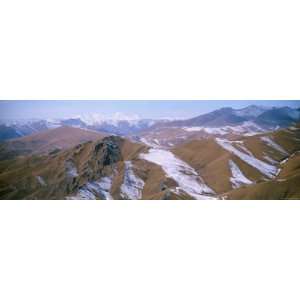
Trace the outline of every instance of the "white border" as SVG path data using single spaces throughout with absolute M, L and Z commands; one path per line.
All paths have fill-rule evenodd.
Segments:
M 1 299 L 56 299 L 60 300 L 71 299 L 131 299 L 135 300 L 146 299 L 229 299 L 262 299 L 299 299 L 298 278 L 300 264 L 299 255 L 299 201 L 217 201 L 110 201 L 89 202 L 77 201 L 1 201 L 0 220 L 0 263 Z
M 91 99 L 164 100 L 169 99 L 268 100 L 300 100 L 299 72 L 300 68 L 299 1 L 292 0 L 278 1 L 265 0 L 243 1 L 203 1 L 139 0 L 85 1 L 57 0 L 50 1 L 30 0 L 3 0 L 0 4 L 0 99 Z M 59 202 L 29 202 L 0 202 L 0 299 L 65 299 L 128 299 L 132 300 L 149 299 L 239 299 L 299 299 L 299 201 L 224 202 Z
M 279 1 L 263 0 L 245 1 L 229 0 L 197 1 L 193 0 L 179 1 L 164 0 L 144 1 L 137 0 L 87 1 L 56 0 L 49 2 L 34 0 L 11 0 L 1 2 L 0 11 L 1 44 L 0 49 L 0 99 L 96 99 L 159 100 L 172 99 L 267 100 L 300 99 L 299 75 L 300 65 L 299 13 L 299 1 L 291 0 Z

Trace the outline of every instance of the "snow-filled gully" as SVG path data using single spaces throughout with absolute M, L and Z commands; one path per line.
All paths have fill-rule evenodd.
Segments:
M 232 182 L 232 187 L 234 188 L 238 188 L 242 186 L 243 185 L 249 185 L 253 183 L 253 182 L 246 177 L 245 176 L 236 164 L 231 160 L 229 160 L 229 165 L 231 172 L 232 176 L 230 179 L 231 184 Z
M 137 200 L 142 198 L 142 191 L 144 186 L 144 182 L 140 177 L 136 176 L 133 170 L 133 166 L 131 161 L 125 161 L 124 179 L 120 189 L 121 193 L 120 194 L 122 198 L 130 200 Z
M 79 189 L 76 195 L 66 197 L 66 199 L 73 200 L 73 199 L 88 200 L 95 200 L 100 197 L 101 199 L 108 200 L 113 200 L 112 195 L 111 197 L 110 191 L 112 184 L 113 176 L 109 176 L 111 177 L 102 177 L 101 179 L 94 181 L 90 181 L 88 182 Z
M 256 158 L 253 155 L 247 154 L 239 150 L 231 144 L 235 142 L 232 142 L 224 139 L 216 138 L 217 143 L 223 148 L 228 151 L 232 153 L 238 157 L 249 165 L 258 170 L 263 174 L 269 178 L 273 178 L 277 175 L 278 171 L 277 167 L 273 165 L 271 165 Z
M 156 164 L 161 166 L 167 177 L 172 178 L 178 185 L 176 191 L 181 190 L 196 199 L 200 200 L 211 199 L 216 199 L 212 196 L 215 194 L 213 190 L 207 186 L 194 169 L 186 163 L 178 158 L 171 152 L 167 150 L 156 148 L 151 148 L 148 153 L 144 153 L 140 154 L 140 158 Z
M 260 139 L 264 142 L 270 147 L 283 154 L 284 155 L 288 155 L 289 153 L 279 145 L 273 141 L 270 137 L 266 136 L 260 137 L 262 138 Z

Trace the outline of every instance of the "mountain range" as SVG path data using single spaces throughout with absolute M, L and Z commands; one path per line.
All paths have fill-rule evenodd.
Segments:
M 243 109 L 224 108 L 189 119 L 181 120 L 167 120 L 131 119 L 115 120 L 80 117 L 57 120 L 48 120 L 14 121 L 3 123 L 0 128 L 0 199 L 200 199 L 300 199 L 300 110 L 287 107 L 273 107 L 249 106 Z
M 133 118 L 129 118 L 123 115 L 119 115 L 120 119 L 105 119 L 92 114 L 91 116 L 78 116 L 70 118 L 51 120 L 17 120 L 2 122 L 0 120 L 0 141 L 21 137 L 53 128 L 56 128 L 64 125 L 69 126 L 76 127 L 113 134 L 127 136 L 139 134 L 143 132 L 157 130 L 164 128 L 191 127 L 190 130 L 196 130 L 196 127 L 208 128 L 211 134 L 210 128 L 219 128 L 230 127 L 234 130 L 239 130 L 240 126 L 244 126 L 249 132 L 255 128 L 260 131 L 272 130 L 289 126 L 300 121 L 300 108 L 294 109 L 287 107 L 264 107 L 252 105 L 242 109 L 222 108 L 218 110 L 189 119 L 179 120 L 175 120 L 161 119 L 157 120 L 153 119 L 139 119 L 137 116 Z

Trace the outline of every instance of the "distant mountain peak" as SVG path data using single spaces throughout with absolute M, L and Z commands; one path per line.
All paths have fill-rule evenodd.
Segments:
M 257 117 L 263 113 L 271 109 L 272 108 L 270 108 L 263 106 L 254 105 L 250 105 L 244 108 L 235 110 L 235 114 L 238 116 L 243 117 Z

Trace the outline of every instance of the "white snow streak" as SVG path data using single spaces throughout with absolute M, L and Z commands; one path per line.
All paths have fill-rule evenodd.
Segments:
M 140 141 L 148 146 L 155 148 L 159 147 L 158 146 L 157 144 L 148 140 L 144 138 L 141 138 Z
M 259 138 L 263 141 L 269 146 L 285 155 L 288 155 L 289 153 L 279 145 L 273 141 L 270 137 L 266 136 L 262 136 L 264 137 Z
M 79 189 L 76 195 L 67 197 L 67 199 L 72 200 L 95 200 L 99 198 L 106 200 L 113 200 L 113 199 L 110 193 L 112 182 L 113 177 L 111 176 L 109 177 L 103 177 L 99 180 L 93 181 L 88 182 Z
M 281 162 L 280 160 L 280 164 L 284 164 L 294 157 L 296 155 L 299 153 L 300 153 L 300 150 L 296 151 L 291 155 L 287 158 L 282 160 Z
M 95 194 L 90 191 L 85 185 L 84 187 L 80 188 L 77 194 L 77 195 L 74 196 L 73 199 L 82 200 L 96 200 L 96 198 Z
M 208 194 L 214 194 L 214 191 L 207 186 L 199 176 L 195 170 L 190 166 L 183 161 L 177 158 L 174 154 L 169 151 L 160 149 L 150 149 L 148 153 L 144 153 L 140 154 L 140 158 L 151 162 L 161 166 L 165 173 L 167 177 L 171 178 L 177 182 L 179 188 L 188 194 L 196 199 L 202 200 L 207 199 L 214 199 L 211 197 L 205 195 Z
M 110 191 L 112 184 L 112 176 L 110 177 L 103 177 L 99 180 L 92 182 L 88 182 L 86 185 L 89 190 L 97 194 L 102 198 L 105 200 L 113 200 L 112 195 L 111 197 Z
M 67 176 L 73 178 L 73 177 L 77 177 L 78 175 L 77 170 L 75 164 L 71 161 L 66 161 L 66 164 L 65 164 Z
M 36 176 L 36 178 L 41 186 L 46 186 L 47 185 L 44 179 L 40 176 Z
M 282 164 L 286 163 L 289 159 L 289 157 L 285 159 L 284 159 L 279 163 Z
M 277 171 L 277 167 L 268 164 L 254 157 L 253 155 L 247 154 L 237 149 L 232 145 L 230 141 L 224 139 L 216 138 L 217 143 L 223 148 L 237 156 L 251 166 L 255 168 L 261 172 L 263 174 L 270 178 L 272 178 L 276 175 Z
M 279 163 L 275 160 L 266 155 L 264 155 L 263 158 L 272 164 L 277 164 Z
M 125 161 L 124 180 L 120 188 L 121 192 L 120 194 L 122 198 L 133 200 L 141 199 L 142 197 L 142 192 L 144 185 L 144 181 L 140 178 L 135 175 L 132 168 L 132 162 L 130 161 Z
M 231 126 L 213 127 L 196 126 L 192 127 L 184 127 L 183 129 L 186 131 L 190 132 L 199 131 L 203 131 L 209 134 L 220 135 L 225 135 L 231 133 L 240 134 L 244 134 L 248 136 L 250 136 L 258 134 L 263 132 L 264 130 L 256 124 L 250 121 L 247 121 L 243 123 L 243 124 L 235 126 Z
M 230 181 L 232 184 L 233 188 L 238 188 L 243 185 L 248 185 L 253 183 L 253 182 L 244 176 L 244 175 L 236 164 L 231 160 L 229 160 L 229 165 L 232 175 L 231 179 L 230 177 Z

